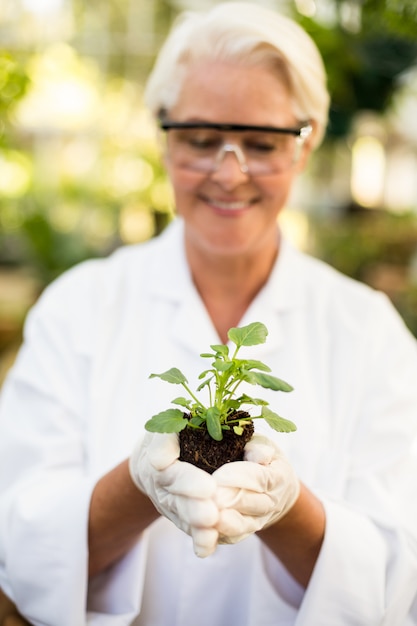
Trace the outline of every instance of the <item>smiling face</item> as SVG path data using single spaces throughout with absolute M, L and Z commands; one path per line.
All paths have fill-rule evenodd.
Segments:
M 295 177 L 303 167 L 309 148 L 305 145 L 300 160 L 289 169 L 283 172 L 253 177 L 243 172 L 233 151 L 226 153 L 218 169 L 211 173 L 196 172 L 179 168 L 166 155 L 166 165 L 173 187 L 177 212 L 185 221 L 187 252 L 226 256 L 241 255 L 255 258 L 260 254 L 276 254 L 278 242 L 276 224 L 277 218 L 285 203 Z M 267 66 L 244 66 L 232 62 L 206 61 L 192 66 L 188 71 L 176 105 L 167 113 L 170 120 L 287 127 L 299 126 L 300 122 L 293 114 L 291 98 L 285 82 L 280 80 Z M 230 140 L 236 141 L 234 134 Z

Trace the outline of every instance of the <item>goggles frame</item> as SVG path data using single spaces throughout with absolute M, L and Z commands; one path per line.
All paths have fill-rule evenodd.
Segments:
M 160 129 L 166 132 L 172 129 L 180 130 L 183 129 L 201 129 L 213 130 L 223 132 L 259 132 L 283 134 L 294 136 L 296 141 L 296 151 L 291 164 L 294 165 L 299 159 L 302 147 L 307 138 L 311 135 L 313 129 L 312 124 L 308 121 L 297 127 L 278 127 L 266 125 L 256 125 L 229 123 L 217 123 L 198 121 L 177 121 L 165 119 L 159 119 L 159 123 Z M 227 152 L 234 152 L 242 173 L 256 176 L 265 175 L 275 172 L 251 172 L 246 159 L 244 151 L 238 144 L 231 142 L 225 140 L 213 159 L 211 168 L 201 168 L 186 167 L 192 171 L 199 171 L 214 172 L 218 170 L 224 157 Z

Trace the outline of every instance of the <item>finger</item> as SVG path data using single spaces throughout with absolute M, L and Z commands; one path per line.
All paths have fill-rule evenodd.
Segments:
M 245 539 L 253 533 L 243 533 L 240 535 L 235 535 L 231 536 L 221 535 L 219 533 L 218 545 L 233 545 L 238 543 Z
M 227 487 L 219 487 L 216 493 L 215 501 L 219 509 L 233 508 L 243 515 L 262 516 L 266 515 L 270 512 L 274 505 L 274 501 L 268 494 L 253 492 L 246 490 Z
M 217 524 L 219 517 L 219 511 L 214 501 L 215 500 L 207 499 L 203 500 L 199 499 L 185 498 L 177 495 L 176 502 L 177 513 L 179 517 L 192 527 L 204 529 L 212 528 Z
M 261 435 L 254 435 L 250 441 L 246 444 L 244 452 L 244 460 L 264 465 L 268 465 L 276 457 L 278 450 L 274 443 L 266 437 Z
M 219 543 L 226 543 L 231 544 L 236 543 L 247 537 L 257 531 L 263 524 L 255 523 L 252 517 L 243 516 L 233 509 L 228 509 L 220 512 L 219 519 L 216 527 L 219 533 Z
M 178 437 L 177 433 L 149 433 L 149 438 L 148 455 L 149 461 L 154 468 L 158 470 L 162 470 L 168 467 L 178 459 L 180 451 Z
M 228 509 L 220 511 L 219 518 L 216 527 L 220 536 L 227 536 L 232 537 L 253 532 L 253 524 L 252 519 L 247 516 L 244 516 L 234 509 Z
M 212 476 L 206 472 L 187 463 L 178 461 L 158 473 L 157 479 L 159 484 L 172 494 L 190 497 L 200 499 L 212 498 L 216 490 L 216 483 Z
M 205 529 L 192 527 L 191 531 L 191 535 L 193 540 L 193 546 L 196 556 L 203 558 L 209 556 L 215 552 L 217 546 L 218 540 L 218 532 L 215 528 Z
M 232 487 L 261 493 L 267 491 L 268 480 L 267 471 L 269 467 L 246 461 L 239 461 L 226 464 L 215 471 L 212 475 L 219 487 Z

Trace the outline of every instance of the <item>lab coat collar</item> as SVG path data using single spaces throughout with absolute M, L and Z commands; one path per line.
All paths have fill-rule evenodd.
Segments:
M 192 281 L 183 246 L 184 228 L 181 218 L 176 218 L 159 238 L 159 250 L 157 258 L 149 269 L 150 274 L 149 287 L 152 296 L 175 305 L 172 322 L 172 331 L 177 340 L 193 351 L 206 349 L 208 345 L 219 342 L 219 338 L 201 299 Z M 302 255 L 282 236 L 280 244 L 280 251 L 268 282 L 254 300 L 241 321 L 240 326 L 255 321 L 261 321 L 266 325 L 269 331 L 267 342 L 260 352 L 265 353 L 278 349 L 283 340 L 282 323 L 284 314 L 303 305 L 302 288 Z

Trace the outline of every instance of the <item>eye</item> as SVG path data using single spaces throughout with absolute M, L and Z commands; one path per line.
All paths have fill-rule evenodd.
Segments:
M 249 151 L 267 155 L 272 153 L 285 151 L 288 147 L 288 136 L 270 133 L 272 134 L 265 134 L 249 136 L 245 137 L 245 148 Z
M 182 129 L 178 134 L 177 141 L 190 149 L 197 151 L 212 151 L 219 149 L 223 142 L 222 137 L 217 133 L 210 131 L 198 129 Z
M 258 152 L 263 153 L 268 153 L 272 152 L 276 149 L 275 145 L 270 143 L 257 141 L 256 142 L 252 141 L 250 142 L 245 142 L 245 147 L 249 150 Z

